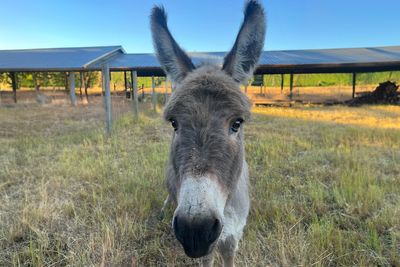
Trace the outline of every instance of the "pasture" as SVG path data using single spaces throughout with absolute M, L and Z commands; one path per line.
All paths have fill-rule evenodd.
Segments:
M 115 121 L 113 135 L 109 138 L 104 135 L 102 105 L 95 107 L 90 105 L 75 108 L 65 105 L 0 107 L 0 266 L 188 266 L 197 264 L 186 257 L 172 233 L 170 223 L 173 209 L 169 209 L 164 220 L 158 220 L 158 214 L 167 193 L 164 187 L 164 173 L 172 130 L 169 124 L 163 122 L 160 115 L 144 111 L 136 122 L 128 112 Z M 251 212 L 236 262 L 237 266 L 400 266 L 400 106 L 366 106 L 355 108 L 340 106 L 300 106 L 289 108 L 254 108 L 252 120 L 246 124 L 246 150 L 251 176 Z

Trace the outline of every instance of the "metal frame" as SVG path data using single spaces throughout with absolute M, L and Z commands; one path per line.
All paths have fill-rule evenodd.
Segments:
M 352 83 L 353 87 L 352 96 L 355 97 L 356 89 L 356 79 L 357 73 L 392 71 L 400 71 L 400 47 L 344 49 L 277 51 L 263 52 L 261 63 L 253 74 L 281 74 L 281 91 L 283 90 L 284 84 L 284 74 L 290 74 L 290 99 L 293 95 L 293 75 L 298 74 L 329 73 L 352 73 Z M 122 71 L 131 73 L 132 88 L 132 104 L 134 116 L 138 117 L 139 112 L 137 80 L 137 76 L 148 77 L 152 77 L 152 98 L 153 110 L 156 110 L 155 76 L 165 76 L 165 73 L 159 65 L 153 54 L 127 54 L 121 46 L 115 46 L 111 47 L 97 47 L 100 49 L 105 49 L 108 51 L 96 57 L 89 60 L 78 67 L 72 63 L 70 67 L 34 67 L 30 66 L 17 68 L 0 66 L 0 72 L 10 72 L 12 79 L 12 84 L 14 97 L 14 101 L 17 102 L 17 72 L 69 72 L 68 78 L 71 103 L 76 106 L 75 83 L 74 72 L 95 71 L 101 71 L 103 84 L 104 98 L 104 105 L 106 113 L 106 129 L 108 134 L 111 134 L 112 128 L 112 107 L 110 87 L 110 73 L 114 71 Z M 214 53 L 190 53 L 196 65 L 200 59 L 209 57 L 216 61 L 222 61 L 226 52 L 216 52 Z M 349 54 L 357 51 L 369 56 L 372 62 L 368 61 L 360 62 L 360 57 L 352 63 L 346 62 L 352 58 Z M 322 59 L 325 51 L 326 62 L 305 64 L 308 58 L 310 62 L 316 62 L 315 58 L 319 53 Z M 24 53 L 38 51 L 28 50 L 13 50 L 1 51 L 0 49 L 0 53 Z M 279 57 L 287 55 L 286 61 L 293 59 L 293 64 L 280 64 Z M 147 66 L 135 61 L 135 56 L 142 59 L 145 58 L 150 62 Z M 340 62 L 340 54 L 341 50 L 343 55 L 342 59 L 342 63 L 331 63 L 336 61 Z M 51 57 L 51 51 L 58 49 L 47 49 L 50 51 L 48 56 Z M 263 63 L 269 59 L 275 59 L 270 62 Z M 80 51 L 81 48 L 68 48 Z M 301 59 L 301 53 L 304 53 L 304 60 Z M 126 75 L 124 75 L 125 85 L 127 84 Z M 39 49 L 42 53 L 45 49 Z M 10 54 L 6 60 L 10 60 Z M 57 60 L 51 59 L 53 63 Z M 129 62 L 125 61 L 129 58 Z

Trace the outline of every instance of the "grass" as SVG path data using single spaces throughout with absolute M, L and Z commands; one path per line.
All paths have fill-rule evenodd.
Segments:
M 155 114 L 145 113 L 135 122 L 128 113 L 116 119 L 113 136 L 108 139 L 103 133 L 102 117 L 90 112 L 91 107 L 22 107 L 16 108 L 0 108 L 0 241 L 0 266 L 190 266 L 198 263 L 186 258 L 170 230 L 171 207 L 163 221 L 156 219 L 166 193 L 163 182 L 165 164 L 167 159 L 171 129 Z M 251 176 L 252 209 L 236 262 L 237 266 L 400 266 L 400 108 L 396 106 L 367 106 L 358 108 L 301 106 L 293 108 L 255 108 L 252 121 L 246 125 L 246 150 Z
M 337 73 L 327 74 L 298 74 L 294 75 L 294 84 L 299 87 L 308 86 L 352 86 L 352 73 L 343 73 L 341 74 Z M 357 84 L 359 85 L 378 84 L 376 83 L 389 80 L 397 82 L 397 84 L 400 79 L 400 72 L 396 71 L 390 72 L 391 71 L 387 72 L 359 73 L 358 72 L 356 80 Z M 281 82 L 281 74 L 276 74 L 274 75 L 264 75 L 264 84 L 268 86 L 280 86 Z M 284 85 L 289 87 L 290 74 L 284 74 Z

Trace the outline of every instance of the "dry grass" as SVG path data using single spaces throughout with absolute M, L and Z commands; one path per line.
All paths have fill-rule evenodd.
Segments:
M 342 102 L 351 99 L 352 95 L 352 86 L 338 86 L 333 86 L 294 87 L 293 92 L 292 100 L 307 103 L 323 103 L 327 101 L 332 102 Z M 282 92 L 280 87 L 271 87 L 249 86 L 247 88 L 247 94 L 249 97 L 257 102 L 257 100 L 267 100 L 272 101 L 289 100 L 290 90 L 286 85 Z M 54 103 L 69 103 L 69 96 L 67 91 L 60 87 L 54 88 L 41 88 L 41 92 L 51 97 Z M 31 88 L 22 88 L 17 91 L 17 98 L 19 103 L 28 103 L 35 102 L 35 91 Z M 0 91 L 0 103 L 2 102 L 8 104 L 13 103 L 13 98 L 12 89 L 3 87 Z M 159 94 L 171 93 L 171 84 L 167 82 L 167 88 L 165 88 L 165 83 L 163 83 L 154 89 Z M 356 92 L 372 91 L 376 88 L 377 84 L 373 84 L 369 85 L 358 85 Z M 98 95 L 102 93 L 102 88 L 97 86 L 96 86 L 88 90 L 89 95 Z M 119 85 L 117 88 L 112 87 L 110 91 L 114 94 L 118 94 L 123 95 L 125 89 Z M 151 95 L 152 91 L 152 87 L 147 87 L 139 90 L 139 94 Z M 79 99 L 79 88 L 76 88 L 76 93 Z M 244 87 L 241 87 L 242 91 L 246 91 Z
M 326 107 L 311 106 L 306 108 L 302 107 L 295 107 L 290 109 L 275 107 L 271 107 L 267 109 L 258 108 L 254 110 L 255 113 L 284 118 L 289 118 L 306 121 L 325 122 L 336 124 L 358 126 L 374 128 L 395 129 L 400 129 L 400 106 L 370 106 L 366 108 L 351 108 L 343 106 L 338 106 L 330 108 Z
M 162 222 L 158 221 L 157 216 L 166 192 L 163 186 L 164 167 L 167 157 L 171 130 L 157 114 L 145 113 L 136 122 L 127 114 L 116 119 L 113 137 L 104 137 L 101 106 L 92 105 L 73 108 L 67 106 L 19 106 L 15 108 L 0 108 L 0 266 L 169 266 L 196 265 L 195 261 L 186 259 L 170 231 L 171 208 Z M 255 108 L 252 121 L 246 126 L 247 137 L 246 142 L 247 158 L 250 166 L 252 189 L 252 209 L 237 261 L 239 266 L 400 266 L 400 132 L 399 128 L 400 108 L 395 106 L 373 106 L 356 108 L 338 107 L 303 107 L 293 108 Z

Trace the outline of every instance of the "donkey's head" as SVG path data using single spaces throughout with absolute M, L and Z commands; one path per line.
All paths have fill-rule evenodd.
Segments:
M 204 66 L 196 68 L 186 53 L 181 49 L 172 36 L 167 26 L 166 15 L 162 7 L 154 7 L 151 16 L 151 25 L 154 44 L 157 55 L 162 67 L 174 84 L 175 89 L 164 111 L 164 118 L 171 122 L 174 132 L 171 148 L 167 179 L 170 195 L 178 204 L 173 217 L 173 228 L 177 238 L 183 246 L 186 254 L 191 257 L 201 257 L 211 252 L 224 226 L 224 210 L 231 193 L 236 189 L 237 182 L 241 174 L 244 161 L 243 132 L 242 125 L 248 118 L 250 113 L 250 104 L 248 98 L 240 91 L 239 84 L 245 82 L 252 73 L 262 51 L 265 34 L 265 18 L 263 9 L 258 2 L 253 0 L 248 2 L 245 8 L 245 18 L 232 49 L 225 58 L 222 68 L 217 66 Z

